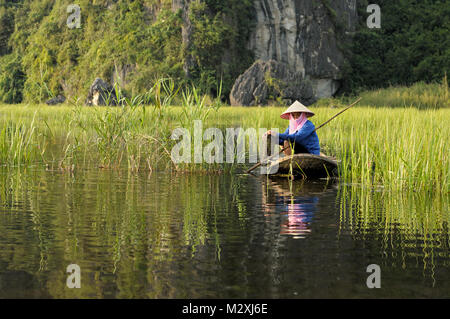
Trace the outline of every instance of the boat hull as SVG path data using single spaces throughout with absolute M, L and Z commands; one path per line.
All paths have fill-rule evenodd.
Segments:
M 283 157 L 271 163 L 266 167 L 266 173 L 270 176 L 280 176 L 287 175 L 302 176 L 310 179 L 315 178 L 320 178 L 337 177 L 337 172 L 338 162 L 332 157 L 309 154 L 295 154 L 293 155 Z

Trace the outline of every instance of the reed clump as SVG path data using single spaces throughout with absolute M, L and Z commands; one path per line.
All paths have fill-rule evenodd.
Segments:
M 46 135 L 41 132 L 36 124 L 35 113 L 30 122 L 22 119 L 16 121 L 12 118 L 3 118 L 0 122 L 0 164 L 11 166 L 19 166 L 26 164 L 33 163 L 42 159 L 42 157 L 46 150 Z

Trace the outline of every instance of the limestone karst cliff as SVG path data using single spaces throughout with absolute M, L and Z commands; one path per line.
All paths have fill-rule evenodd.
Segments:
M 256 60 L 268 61 L 273 60 L 287 65 L 291 72 L 295 72 L 311 85 L 315 98 L 330 97 L 339 89 L 345 58 L 342 48 L 356 28 L 357 20 L 356 0 L 253 0 L 253 26 L 248 43 L 240 44 L 247 46 L 254 54 Z M 185 46 L 189 47 L 191 25 L 187 13 L 191 0 L 173 0 L 173 9 L 183 9 L 184 26 L 183 31 L 183 39 Z M 192 60 L 187 55 L 184 68 L 187 75 L 193 64 Z
M 356 0 L 254 0 L 256 24 L 250 40 L 249 46 L 254 53 L 257 59 L 266 60 L 272 59 L 287 64 L 291 69 L 301 74 L 307 79 L 311 81 L 316 97 L 328 97 L 335 93 L 339 86 L 339 81 L 342 77 L 342 70 L 344 62 L 344 55 L 341 48 L 348 35 L 355 31 L 357 22 Z

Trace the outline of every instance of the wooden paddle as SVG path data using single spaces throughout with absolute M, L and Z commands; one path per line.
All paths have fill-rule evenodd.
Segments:
M 362 98 L 359 98 L 353 103 L 344 109 L 316 128 L 313 132 L 314 132 L 321 128 L 327 124 L 332 120 L 344 112 L 358 103 Z M 247 174 L 262 165 L 262 163 L 261 161 L 259 162 L 246 171 Z M 275 156 L 280 154 L 290 147 L 288 146 L 289 147 L 282 148 L 278 154 L 273 155 L 269 157 L 266 161 L 268 161 L 274 157 Z

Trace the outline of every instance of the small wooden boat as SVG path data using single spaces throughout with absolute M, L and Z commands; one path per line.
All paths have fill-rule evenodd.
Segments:
M 303 176 L 309 179 L 333 177 L 337 177 L 337 168 L 338 162 L 334 157 L 314 155 L 304 153 L 306 154 L 296 154 L 289 156 L 282 157 L 275 161 L 272 161 L 265 167 L 266 173 L 272 176 L 281 176 L 286 175 Z

